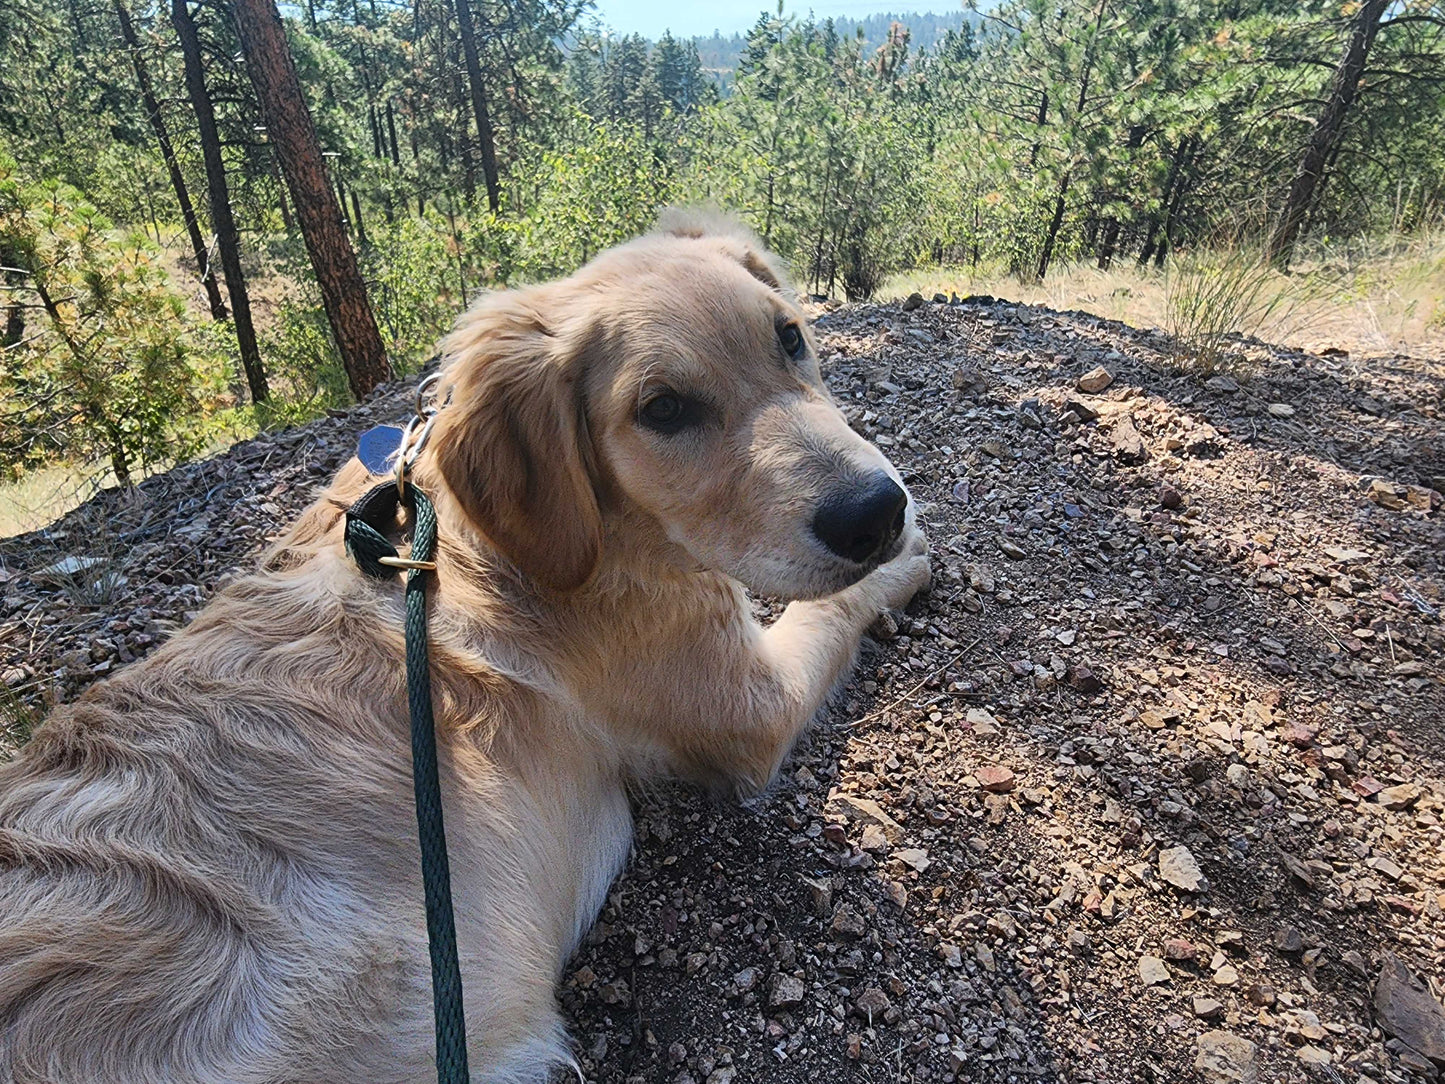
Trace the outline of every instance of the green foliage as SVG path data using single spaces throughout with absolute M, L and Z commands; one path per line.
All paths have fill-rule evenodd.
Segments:
M 640 127 L 624 124 L 601 126 L 581 114 L 575 118 L 579 138 L 570 148 L 545 156 L 540 184 L 541 198 L 534 208 L 526 231 L 524 272 L 534 279 L 573 270 L 603 249 L 645 231 L 655 221 L 658 210 L 674 196 L 672 165 L 665 152 L 648 141 Z
M 182 297 L 174 291 L 154 249 L 139 234 L 116 229 L 78 191 L 60 181 L 34 185 L 22 179 L 14 163 L 0 157 L 0 253 L 9 272 L 5 301 L 24 323 L 18 335 L 10 334 L 0 358 L 0 396 L 7 405 L 0 415 L 0 465 L 9 474 L 60 457 L 104 458 L 122 483 L 163 461 L 187 454 L 195 446 L 178 422 L 211 406 L 198 396 L 199 372 L 217 367 L 217 357 L 195 332 Z
M 578 0 L 471 0 L 482 85 L 470 85 L 453 1 L 408 5 L 307 2 L 283 9 L 293 57 L 395 370 L 414 370 L 472 295 L 495 286 L 567 273 L 609 245 L 647 229 L 665 203 L 712 203 L 750 223 L 812 292 L 868 298 L 889 274 L 928 265 L 1002 266 L 1032 284 L 1069 261 L 1152 263 L 1169 271 L 1170 321 L 1181 336 L 1184 363 L 1208 369 L 1227 360 L 1231 331 L 1250 324 L 1277 284 L 1228 237 L 1265 236 L 1325 99 L 1358 5 L 1331 0 L 1138 0 L 1002 0 L 948 16 L 800 22 L 768 4 L 747 34 L 691 39 L 609 35 Z M 0 414 L 0 437 L 11 472 L 53 458 L 97 456 L 138 468 L 215 438 L 220 428 L 275 424 L 347 402 L 347 387 L 227 10 L 207 0 L 195 7 L 268 372 L 278 396 L 264 411 L 218 412 L 239 385 L 226 326 L 205 321 L 171 186 L 127 65 L 118 62 L 116 13 L 111 0 L 0 0 L 0 144 L 40 186 L 14 182 L 13 244 L 28 245 L 76 312 L 56 320 L 37 308 L 29 271 L 5 273 L 3 389 L 31 412 Z M 1404 0 L 1390 9 L 1304 225 L 1300 253 L 1389 234 L 1428 235 L 1445 211 L 1445 14 L 1436 0 Z M 204 177 L 165 4 L 133 10 L 140 49 L 208 239 Z M 487 108 L 501 193 L 499 211 L 489 212 L 473 90 Z M 40 226 L 41 195 L 57 207 L 54 227 Z M 104 401 L 97 410 L 75 410 L 85 395 Z

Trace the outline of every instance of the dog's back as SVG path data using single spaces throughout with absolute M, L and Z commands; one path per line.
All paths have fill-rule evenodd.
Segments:
M 377 1002 L 416 1003 L 415 991 L 401 989 L 409 929 L 375 929 L 376 900 L 362 900 L 360 870 L 407 863 L 413 830 L 393 794 L 406 788 L 404 747 L 377 757 L 378 744 L 404 740 L 367 717 L 356 697 L 328 696 L 328 681 L 344 687 L 354 679 L 343 642 L 310 629 L 291 638 L 277 576 L 241 582 L 189 632 L 159 653 L 55 712 L 17 761 L 0 770 L 0 1081 L 273 1081 L 330 1078 L 335 1069 L 295 1061 L 323 1035 L 333 1036 L 337 1057 L 366 1049 L 365 1027 Z M 325 649 L 331 656 L 325 668 L 306 664 L 309 651 Z M 287 679 L 292 669 L 310 679 L 304 692 Z M 377 778 L 386 763 L 398 765 L 395 779 Z M 253 635 L 236 638 L 237 623 Z

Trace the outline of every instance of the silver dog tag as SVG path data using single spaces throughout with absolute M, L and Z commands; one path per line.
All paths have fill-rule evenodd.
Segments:
M 388 425 L 381 425 L 370 428 L 359 436 L 356 456 L 371 474 L 380 476 L 391 473 L 395 468 L 395 458 L 400 449 L 405 431 L 400 427 Z

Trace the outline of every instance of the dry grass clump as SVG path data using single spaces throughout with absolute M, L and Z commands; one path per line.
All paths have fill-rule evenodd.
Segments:
M 1238 338 L 1251 337 L 1317 352 L 1332 347 L 1358 354 L 1396 352 L 1429 355 L 1445 354 L 1445 228 L 1377 239 L 1322 243 L 1302 248 L 1289 275 L 1270 269 L 1250 243 L 1223 241 L 1172 255 L 1163 272 L 1123 258 L 1105 272 L 1086 262 L 1056 265 L 1044 283 L 1022 282 L 997 266 L 926 268 L 894 276 L 880 291 L 880 298 L 902 297 L 915 290 L 930 298 L 934 293 L 985 294 L 1062 310 L 1078 309 L 1138 327 L 1157 327 L 1180 336 L 1182 365 L 1211 372 L 1237 351 Z

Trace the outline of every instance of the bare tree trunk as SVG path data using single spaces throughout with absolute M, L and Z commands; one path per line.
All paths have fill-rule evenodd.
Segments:
M 390 147 L 390 157 L 394 167 L 400 168 L 400 155 L 393 104 L 392 100 L 388 99 L 386 106 L 386 118 Z
M 123 0 L 114 0 L 114 6 L 141 93 L 148 120 L 161 151 L 192 247 L 198 274 L 205 289 L 211 316 L 218 321 L 225 321 L 228 317 L 216 277 L 209 265 L 207 247 L 181 170 L 166 128 L 129 14 Z
M 20 258 L 18 254 L 0 244 L 0 267 L 4 268 L 2 281 L 13 289 L 6 291 L 8 298 L 5 305 L 5 326 L 0 335 L 0 349 L 12 348 L 24 339 L 26 326 L 24 306 L 19 289 L 26 277 L 19 266 Z
M 469 204 L 476 196 L 475 171 L 466 108 L 466 99 L 460 75 L 456 74 L 454 78 L 454 92 L 457 104 L 460 144 L 460 152 L 463 174 L 463 190 Z
M 1174 187 L 1173 196 L 1167 209 L 1163 225 L 1163 236 L 1160 240 L 1154 258 L 1155 268 L 1163 269 L 1168 254 L 1174 245 L 1176 236 L 1176 228 L 1180 215 L 1184 198 L 1191 182 L 1190 169 L 1198 151 L 1200 140 L 1198 136 L 1191 136 L 1185 142 L 1178 176 Z
M 327 179 L 323 157 L 274 0 L 234 0 L 232 10 L 249 74 L 260 101 L 270 137 L 290 189 L 295 210 L 322 295 L 325 310 L 354 395 L 359 399 L 390 377 L 390 368 L 356 258 L 348 240 L 340 210 Z
M 272 175 L 276 185 L 279 205 L 284 227 L 289 234 L 295 229 L 295 223 L 291 214 L 286 189 L 286 184 L 280 169 L 279 160 L 273 146 L 269 155 L 271 166 Z
M 243 368 L 253 402 L 264 402 L 270 395 L 257 344 L 246 285 L 241 266 L 239 236 L 232 212 L 214 111 L 204 80 L 201 52 L 196 26 L 189 11 L 188 0 L 172 0 L 171 19 L 181 44 L 188 94 L 197 119 L 207 177 L 211 219 L 215 230 Z
M 1382 19 L 1390 5 L 1390 0 L 1365 0 L 1355 14 L 1348 44 L 1334 75 L 1327 101 L 1307 144 L 1298 168 L 1291 182 L 1276 228 L 1269 241 L 1268 256 L 1271 262 L 1283 267 L 1288 265 L 1302 224 L 1311 206 L 1324 173 L 1324 167 L 1340 140 L 1345 120 L 1356 94 L 1370 50 Z
M 485 87 L 469 0 L 454 0 L 463 47 L 474 115 L 478 130 L 484 178 L 488 194 L 489 209 L 495 214 L 500 206 L 500 185 L 495 153 L 495 136 L 486 100 Z
M 1181 136 L 1173 157 L 1161 198 L 1160 208 L 1167 213 L 1182 166 L 1189 140 Z M 1154 255 L 1157 244 L 1157 234 L 1163 218 L 1159 215 L 1151 217 L 1144 244 L 1138 259 L 1138 266 L 1145 267 Z
M 349 192 L 352 210 L 359 243 L 364 247 L 368 244 L 360 203 L 356 190 L 353 185 Z
M 1038 281 L 1043 281 L 1052 258 L 1054 248 L 1064 215 L 1066 195 L 1070 184 L 1070 174 L 1066 171 L 1061 179 L 1050 224 L 1038 265 L 1036 275 Z

